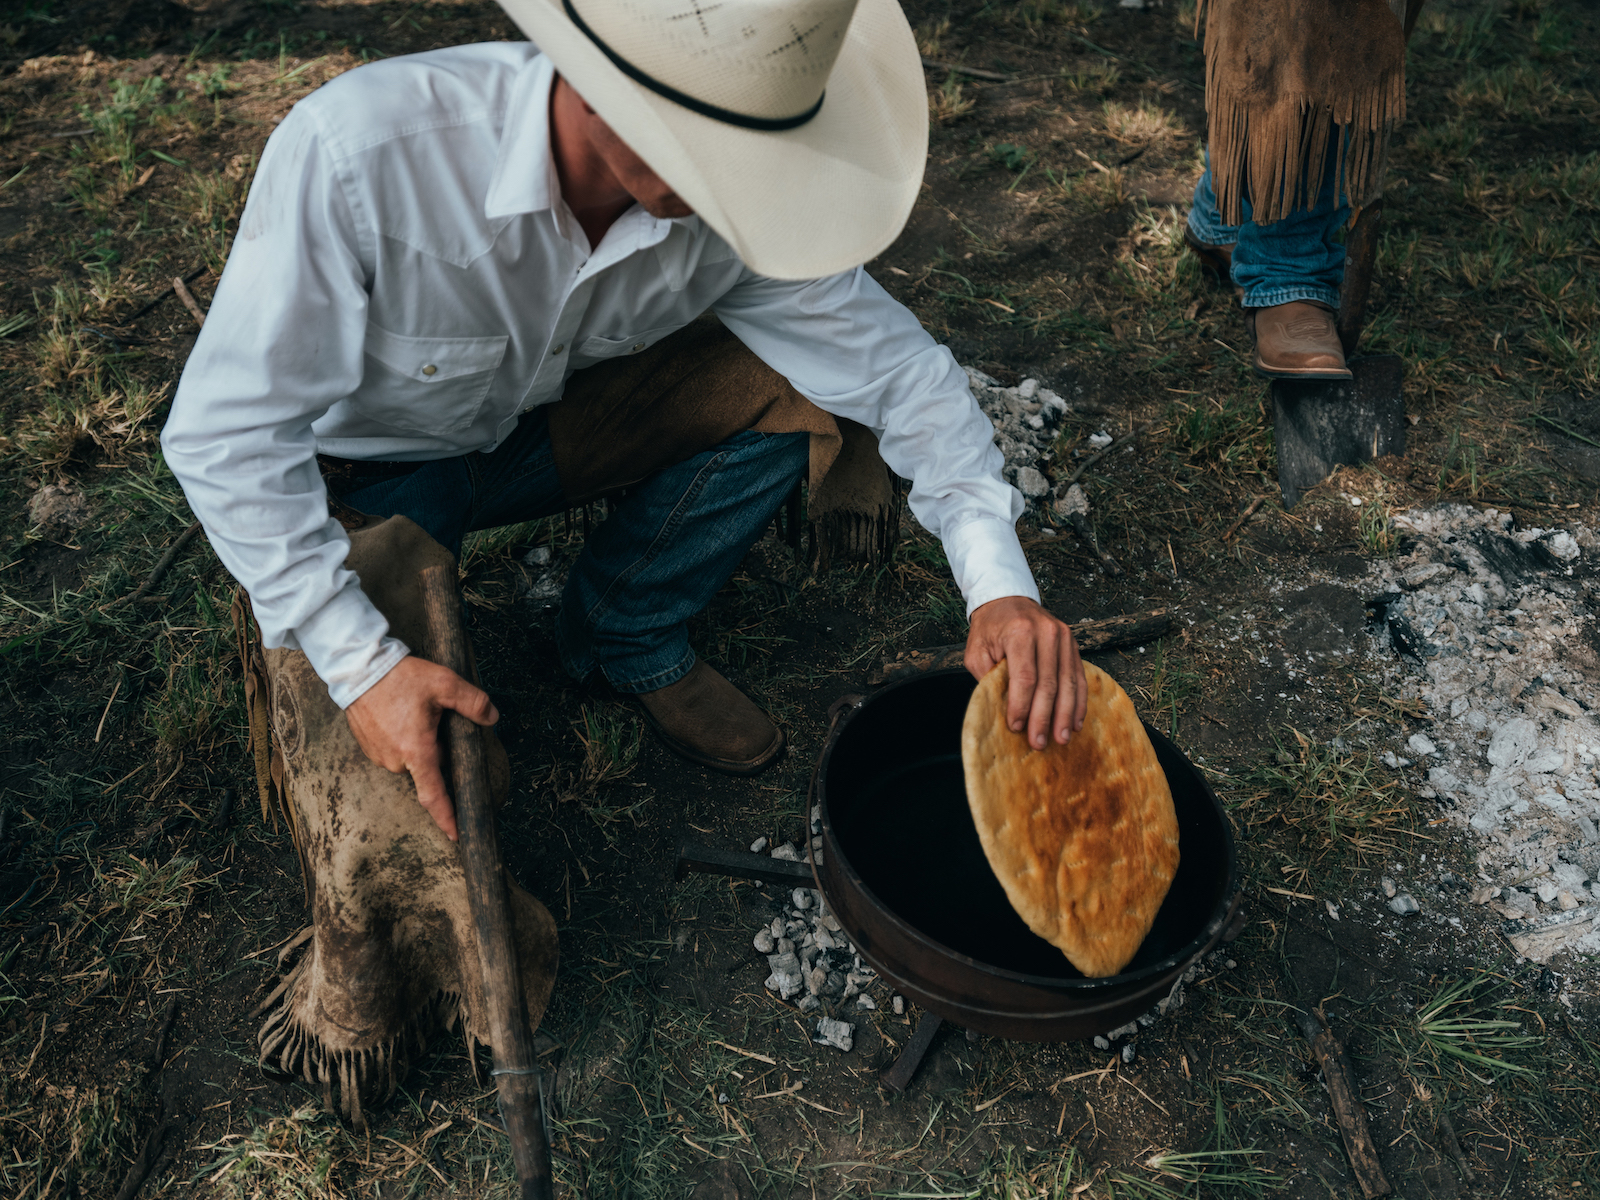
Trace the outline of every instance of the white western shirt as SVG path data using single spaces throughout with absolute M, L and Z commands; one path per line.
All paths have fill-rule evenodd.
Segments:
M 1001 478 L 1002 457 L 958 363 L 861 268 L 814 281 L 783 282 L 756 275 L 700 219 L 660 220 L 634 205 L 593 249 L 562 199 L 550 150 L 548 115 L 553 66 L 528 42 L 455 47 L 381 62 L 348 72 L 298 103 L 267 143 L 223 277 L 184 373 L 161 441 L 167 460 L 224 564 L 250 593 L 265 645 L 302 648 L 340 706 L 350 704 L 407 654 L 344 565 L 349 540 L 329 511 L 314 454 L 377 460 L 428 460 L 496 449 L 529 409 L 558 400 L 571 372 L 649 346 L 711 309 L 742 342 L 821 408 L 874 429 L 888 466 L 912 481 L 909 508 L 941 540 L 969 610 L 998 597 L 1039 596 L 1013 528 L 1023 501 Z

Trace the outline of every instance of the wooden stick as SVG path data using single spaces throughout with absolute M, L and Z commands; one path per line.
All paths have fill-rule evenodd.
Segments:
M 164 1121 L 149 1133 L 116 1195 L 116 1200 L 133 1200 L 157 1162 L 165 1139 L 177 1127 L 177 1123 L 169 1119 Z
M 1382 216 L 1383 204 L 1381 197 L 1357 212 L 1347 235 L 1345 270 L 1341 291 L 1337 326 L 1344 352 L 1347 357 L 1353 356 L 1359 346 L 1378 247 L 1378 231 Z
M 1005 83 L 1013 82 L 1017 76 L 935 60 L 924 57 L 921 61 L 923 66 L 927 69 L 953 72 L 981 80 Z
M 1065 483 L 1064 487 L 1069 488 L 1081 478 L 1088 469 L 1105 457 L 1126 444 L 1150 428 L 1150 423 L 1142 423 L 1132 430 L 1118 437 L 1100 451 L 1093 453 L 1082 461 Z
M 1108 574 L 1112 576 L 1119 576 L 1124 573 L 1118 562 L 1101 547 L 1092 527 L 1085 514 L 1078 512 L 1067 513 L 1069 523 L 1082 542 L 1099 558 Z
M 111 607 L 124 602 L 138 602 L 144 600 L 161 581 L 187 545 L 202 529 L 201 521 L 196 520 L 178 536 L 152 569 L 150 573 L 136 591 L 121 599 L 112 602 Z
M 1265 497 L 1259 496 L 1254 498 L 1245 511 L 1222 536 L 1222 541 L 1226 542 L 1233 537 L 1264 503 Z
M 1155 641 L 1173 628 L 1176 620 L 1167 608 L 1125 616 L 1080 622 L 1071 625 L 1081 653 L 1094 653 Z M 959 667 L 964 663 L 965 645 L 959 643 L 903 652 L 892 658 L 884 658 L 879 668 L 870 675 L 867 682 L 873 686 L 932 670 Z
M 177 294 L 171 289 L 167 288 L 160 291 L 156 296 L 123 322 L 124 326 L 130 326 L 165 301 L 168 296 Z M 207 267 L 203 264 L 182 277 L 185 283 L 192 281 L 206 271 Z
M 553 1197 L 549 1151 L 544 1135 L 538 1067 L 532 1051 L 528 1020 L 511 921 L 503 861 L 499 853 L 484 744 L 479 728 L 464 716 L 447 711 L 443 722 L 459 835 L 458 847 L 477 935 L 496 1084 L 502 1118 L 511 1141 L 522 1200 L 549 1200 Z M 470 674 L 468 643 L 462 623 L 453 567 L 437 566 L 423 569 L 420 579 L 427 631 L 427 657 L 467 678 Z
M 1442 1104 L 1437 1113 L 1437 1128 L 1449 1152 L 1460 1170 L 1465 1187 L 1471 1188 L 1475 1181 L 1474 1174 L 1460 1144 L 1452 1123 Z
M 173 290 L 194 318 L 199 326 L 203 328 L 205 322 L 206 314 L 199 306 L 182 277 L 174 277 L 172 281 Z
M 1393 1189 L 1383 1172 L 1368 1127 L 1352 1067 L 1342 1046 L 1335 1038 L 1321 1013 L 1315 1015 L 1302 1012 L 1296 1015 L 1297 1022 L 1319 1063 L 1337 1122 L 1344 1140 L 1354 1173 L 1366 1199 L 1371 1200 L 1391 1194 Z

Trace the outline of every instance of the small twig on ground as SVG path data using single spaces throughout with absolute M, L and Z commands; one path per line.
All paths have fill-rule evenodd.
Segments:
M 1459 1168 L 1465 1186 L 1471 1188 L 1474 1183 L 1474 1176 L 1443 1103 L 1437 1113 L 1437 1126 L 1447 1150 Z M 1451 1098 L 1446 1096 L 1445 1103 Z
M 1265 501 L 1265 496 L 1259 496 L 1253 499 L 1244 512 L 1223 535 L 1221 541 L 1226 542 L 1231 539 L 1258 510 Z
M 1103 449 L 1086 458 L 1066 481 L 1067 488 L 1077 482 L 1089 468 L 1105 457 L 1151 428 L 1150 423 L 1141 423 L 1133 429 L 1117 438 Z
M 94 738 L 94 742 L 98 743 L 101 738 L 106 721 L 113 703 L 120 689 L 123 678 L 119 675 L 98 724 Z
M 124 325 L 130 326 L 152 311 L 169 297 L 176 294 L 174 290 L 165 288 L 152 299 L 125 321 Z M 197 278 L 207 269 L 204 264 L 182 277 L 186 285 Z
M 185 529 L 172 544 L 153 568 L 145 580 L 136 591 L 122 600 L 114 601 L 112 606 L 127 602 L 137 603 L 145 599 L 148 595 L 161 581 L 187 545 L 201 529 L 201 523 L 197 520 Z
M 177 1014 L 179 997 L 175 994 L 169 1002 L 157 1033 L 154 1047 L 148 1063 L 153 1071 L 160 1071 L 165 1062 L 167 1042 Z
M 203 327 L 206 315 L 193 296 L 182 277 L 174 277 L 172 281 L 173 290 L 194 318 L 198 326 Z
M 1100 560 L 1109 575 L 1118 576 L 1123 575 L 1123 570 L 1115 559 L 1099 545 L 1097 538 L 1086 516 L 1080 513 L 1074 512 L 1068 514 L 1069 523 L 1082 541 Z
M 1324 1084 L 1358 1184 L 1366 1200 L 1372 1200 L 1392 1194 L 1393 1190 L 1383 1171 L 1369 1130 L 1358 1081 L 1345 1051 L 1328 1026 L 1319 1009 L 1316 1014 L 1297 1012 L 1296 1021 L 1322 1071 Z
M 1015 76 L 1008 74 L 939 61 L 923 57 L 921 61 L 923 66 L 928 69 L 954 72 L 978 79 L 996 82 L 1007 83 L 1015 81 Z

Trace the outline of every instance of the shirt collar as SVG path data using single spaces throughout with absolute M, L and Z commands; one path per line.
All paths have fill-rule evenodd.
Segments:
M 490 220 L 555 209 L 560 196 L 560 185 L 551 150 L 549 123 L 551 93 L 556 75 L 552 61 L 540 53 L 521 69 L 511 90 L 506 117 L 496 153 L 496 163 L 485 200 L 485 215 Z M 693 216 L 680 221 L 655 218 L 636 206 L 622 216 L 613 232 L 622 227 L 629 235 L 627 248 L 615 247 L 619 258 L 636 249 L 645 249 L 666 240 L 675 224 L 694 223 Z M 562 204 L 564 218 L 571 220 Z M 608 233 L 607 244 L 614 240 Z
M 551 152 L 549 129 L 549 103 L 555 72 L 551 60 L 541 53 L 521 68 L 511 90 L 505 122 L 497 149 L 495 167 L 485 201 L 485 217 L 492 219 L 548 210 L 560 189 Z

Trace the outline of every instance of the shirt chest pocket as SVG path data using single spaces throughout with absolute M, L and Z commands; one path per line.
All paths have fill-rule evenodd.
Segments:
M 351 406 L 373 420 L 395 428 L 438 436 L 468 428 L 480 411 L 508 345 L 508 336 L 472 338 L 433 338 L 398 335 L 369 322 L 364 340 L 365 367 L 362 384 L 349 399 Z

